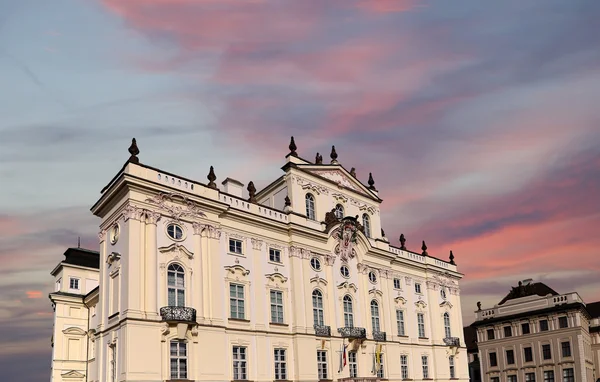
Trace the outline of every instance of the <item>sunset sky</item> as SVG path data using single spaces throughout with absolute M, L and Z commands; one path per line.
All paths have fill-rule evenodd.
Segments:
M 0 366 L 7 381 L 40 381 L 49 379 L 52 311 L 48 295 L 54 282 L 49 273 L 80 235 L 82 246 L 97 250 L 98 220 L 89 212 L 101 189 L 123 165 L 131 138 L 137 137 L 141 162 L 205 183 L 209 165 L 214 165 L 219 182 L 228 176 L 261 188 L 280 175 L 290 136 L 294 134 L 300 156 L 312 159 L 318 150 L 327 161 L 331 145 L 335 143 L 341 165 L 355 168 L 363 183 L 372 171 L 381 199 L 384 230 L 394 245 L 404 232 L 408 248 L 417 251 L 425 239 L 431 255 L 446 259 L 451 248 L 464 278 L 461 284 L 464 324 L 470 324 L 478 300 L 486 307 L 497 303 L 519 279 L 534 278 L 561 292 L 577 291 L 588 302 L 600 300 L 600 86 L 599 1 L 577 0 L 499 1 L 433 0 L 0 0 L 0 291 Z

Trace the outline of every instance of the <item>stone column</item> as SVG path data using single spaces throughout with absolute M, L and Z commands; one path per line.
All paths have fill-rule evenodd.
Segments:
M 152 212 L 147 212 L 146 237 L 146 244 L 145 285 L 145 298 L 146 310 L 149 316 L 158 316 L 158 298 L 159 292 L 158 287 L 159 283 L 158 276 L 157 236 L 157 223 L 161 216 L 160 213 Z

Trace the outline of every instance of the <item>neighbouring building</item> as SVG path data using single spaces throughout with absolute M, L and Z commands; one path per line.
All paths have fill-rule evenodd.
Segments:
M 475 332 L 475 346 L 469 346 L 470 361 L 471 381 L 500 382 L 534 381 L 593 382 L 599 378 L 600 334 L 600 302 L 586 304 L 576 292 L 560 294 L 545 284 L 528 279 L 518 283 L 494 308 L 482 308 L 479 302 L 475 321 L 465 331 L 465 335 Z M 477 367 L 481 368 L 481 376 L 474 375 Z M 480 362 L 479 366 L 475 365 L 475 361 Z
M 131 157 L 104 189 L 91 211 L 100 218 L 99 253 L 69 248 L 65 259 L 53 273 L 62 286 L 50 296 L 55 305 L 53 381 L 287 381 L 468 380 L 467 354 L 463 339 L 459 281 L 461 277 L 451 252 L 448 261 L 429 255 L 424 241 L 419 252 L 409 251 L 403 234 L 398 248 L 391 245 L 381 226 L 381 200 L 370 173 L 367 184 L 360 182 L 353 167 L 349 172 L 338 161 L 334 147 L 327 164 L 318 153 L 313 163 L 300 157 L 292 137 L 282 176 L 258 192 L 250 181 L 245 192 L 243 183 L 227 177 L 218 188 L 214 169 L 210 167 L 206 185 L 140 163 L 135 139 L 129 150 Z

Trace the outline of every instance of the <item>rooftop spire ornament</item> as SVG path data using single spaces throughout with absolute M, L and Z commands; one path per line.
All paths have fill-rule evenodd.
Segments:
M 452 250 L 450 250 L 449 261 L 450 259 L 450 264 L 455 265 L 454 258 L 455 258 L 453 254 Z
M 332 145 L 332 149 L 330 155 L 331 160 L 331 164 L 335 164 L 339 163 L 337 161 L 338 155 L 335 149 L 335 147 L 336 146 Z
M 290 207 L 291 205 L 291 201 L 288 195 L 287 194 L 284 200 L 285 204 L 283 205 L 286 207 Z
M 252 181 L 250 181 L 247 187 L 247 189 L 249 193 L 249 197 L 248 201 L 252 203 L 256 203 L 257 201 L 255 196 L 256 192 L 256 189 Z
M 140 151 L 137 145 L 136 140 L 134 137 L 130 146 L 128 150 L 131 155 L 128 161 L 132 163 L 139 164 L 139 159 L 137 156 L 140 152 Z
M 404 234 L 401 234 L 399 240 L 401 245 L 400 249 L 402 250 L 406 250 L 406 249 L 405 245 L 406 241 Z
M 350 171 L 350 175 L 352 175 L 355 179 L 356 177 L 356 170 L 353 166 Z
M 315 159 L 315 164 L 322 164 L 323 160 L 322 155 L 321 155 L 317 152 Z
M 372 173 L 369 173 L 369 177 L 368 182 L 369 186 L 368 189 L 370 190 L 377 191 L 377 190 L 374 186 L 375 183 L 373 178 Z
M 297 147 L 295 143 L 294 138 L 292 135 L 291 138 L 289 146 L 290 153 L 288 154 L 296 157 L 298 156 L 296 151 L 297 149 Z
M 217 189 L 217 184 L 216 186 L 215 180 L 217 179 L 215 174 L 213 166 L 210 166 L 209 174 L 207 176 L 207 180 L 208 178 L 209 182 L 207 186 L 210 188 Z
M 421 246 L 422 251 L 422 255 L 426 256 L 428 255 L 427 251 L 427 247 L 424 240 L 422 242 L 422 248 Z

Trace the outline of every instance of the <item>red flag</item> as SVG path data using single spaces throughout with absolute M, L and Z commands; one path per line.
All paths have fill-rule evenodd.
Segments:
M 344 345 L 343 360 L 343 366 L 345 367 L 347 363 L 347 358 L 346 351 L 347 345 Z

